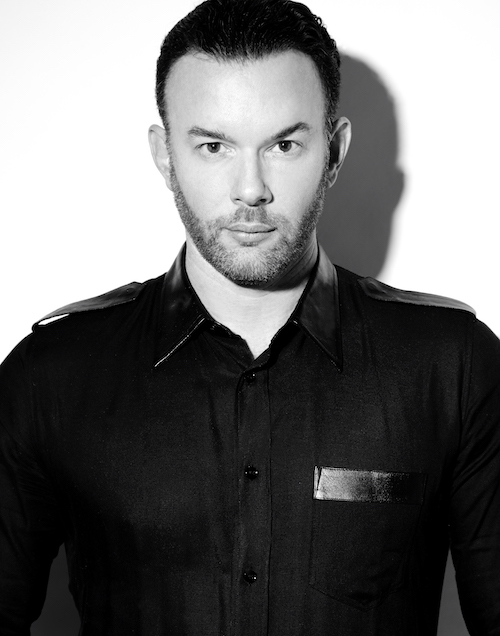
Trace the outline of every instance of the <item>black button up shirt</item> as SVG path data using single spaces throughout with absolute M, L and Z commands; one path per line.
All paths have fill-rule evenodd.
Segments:
M 469 311 L 435 306 L 446 302 L 396 291 L 332 266 L 322 253 L 318 266 L 292 316 L 263 354 L 254 360 L 245 342 L 210 317 L 189 285 L 181 255 L 166 276 L 66 308 L 62 319 L 37 326 L 3 363 L 0 378 L 0 633 L 4 636 L 26 636 L 42 607 L 50 562 L 64 541 L 70 569 L 70 587 L 82 620 L 81 636 L 432 636 L 436 631 L 441 587 L 448 546 L 452 546 L 464 614 L 473 635 L 500 635 L 500 343 Z

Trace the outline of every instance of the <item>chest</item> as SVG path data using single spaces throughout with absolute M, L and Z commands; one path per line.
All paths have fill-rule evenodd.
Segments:
M 271 497 L 273 492 L 293 505 L 310 501 L 317 467 L 332 467 L 350 470 L 424 473 L 429 475 L 428 487 L 437 491 L 453 455 L 459 428 L 459 400 L 449 379 L 430 369 L 414 367 L 411 360 L 399 360 L 398 374 L 375 363 L 372 353 L 359 344 L 344 352 L 344 365 L 341 372 L 311 339 L 301 335 L 281 350 L 279 355 L 245 366 L 233 355 L 226 355 L 209 340 L 197 340 L 177 353 L 176 358 L 154 370 L 139 367 L 126 375 L 116 366 L 102 365 L 81 382 L 63 387 L 57 397 L 58 408 L 47 409 L 46 444 L 50 465 L 72 497 L 94 499 L 96 493 L 103 509 L 142 520 L 150 514 L 162 519 L 203 515 L 208 501 L 213 509 L 223 511 L 236 506 L 252 469 L 260 476 L 253 481 L 260 497 Z

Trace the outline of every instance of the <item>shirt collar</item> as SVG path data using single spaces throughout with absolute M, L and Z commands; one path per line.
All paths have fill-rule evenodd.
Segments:
M 304 330 L 341 371 L 342 363 L 339 298 L 337 272 L 320 245 L 316 266 L 300 299 L 288 322 L 292 322 Z M 155 355 L 155 368 L 171 356 L 207 321 L 213 323 L 213 319 L 201 303 L 190 283 L 185 268 L 185 245 L 181 250 L 169 271 L 165 274 L 162 289 L 160 326 Z
M 342 368 L 342 349 L 340 315 L 340 306 L 337 270 L 331 262 L 320 245 L 315 269 L 312 273 L 309 282 L 290 319 L 297 324 L 313 339 L 335 364 L 340 372 Z

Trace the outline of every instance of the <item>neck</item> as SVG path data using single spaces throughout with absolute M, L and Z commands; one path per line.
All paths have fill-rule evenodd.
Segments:
M 315 235 L 312 239 L 300 259 L 291 266 L 280 280 L 264 288 L 252 287 L 243 287 L 226 278 L 211 266 L 201 255 L 188 236 L 186 254 L 186 270 L 191 284 L 204 306 L 213 318 L 244 339 L 255 358 L 267 349 L 272 339 L 277 332 L 287 321 L 294 309 L 306 285 L 312 269 L 316 261 L 318 250 Z

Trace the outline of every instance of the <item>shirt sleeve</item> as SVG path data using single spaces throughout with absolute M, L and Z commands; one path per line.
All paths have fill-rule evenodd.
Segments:
M 471 636 L 500 636 L 500 340 L 482 323 L 474 321 L 468 376 L 465 380 L 460 451 L 456 461 L 451 494 L 450 521 L 451 548 L 463 616 Z
M 8 357 L 0 367 L 0 610 L 0 635 L 5 636 L 29 636 L 31 623 L 39 617 L 45 599 L 47 583 L 51 562 L 56 555 L 62 540 L 61 523 L 52 487 L 37 455 L 31 396 L 32 382 L 27 361 L 29 336 Z

